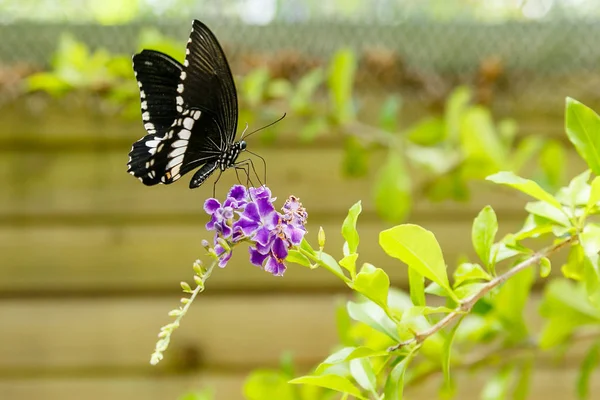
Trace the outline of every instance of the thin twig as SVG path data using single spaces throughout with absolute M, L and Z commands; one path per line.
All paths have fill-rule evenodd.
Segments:
M 483 286 L 479 291 L 463 301 L 457 308 L 428 329 L 422 332 L 416 333 L 414 337 L 389 348 L 388 351 L 394 351 L 414 343 L 420 344 L 426 339 L 449 325 L 457 319 L 469 312 L 478 301 L 495 288 L 503 283 L 521 271 L 538 264 L 542 258 L 546 257 L 571 243 L 577 237 L 573 236 L 565 240 L 536 253 L 526 260 L 518 264 L 503 274 L 493 279 Z

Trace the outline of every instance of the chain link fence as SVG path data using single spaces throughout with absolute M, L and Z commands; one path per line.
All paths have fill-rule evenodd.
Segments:
M 600 48 L 596 40 L 600 35 L 600 4 L 594 1 L 576 0 L 550 0 L 470 2 L 376 0 L 371 2 L 354 2 L 300 0 L 288 1 L 269 0 L 235 1 L 137 0 L 131 8 L 118 1 L 0 1 L 0 96 L 12 98 L 20 93 L 20 81 L 31 72 L 48 68 L 62 33 L 68 32 L 94 50 L 101 48 L 113 53 L 130 55 L 136 51 L 141 32 L 151 28 L 185 46 L 192 18 L 200 18 L 213 29 L 225 48 L 234 71 L 240 75 L 259 65 L 267 65 L 274 74 L 294 78 L 316 65 L 325 65 L 336 49 L 347 48 L 354 50 L 359 60 L 357 79 L 358 93 L 398 93 L 418 101 L 433 102 L 443 99 L 454 86 L 465 83 L 477 86 L 480 102 L 504 104 L 499 107 L 508 114 L 525 109 L 553 109 L 560 114 L 565 95 L 575 97 L 593 107 L 600 104 Z M 486 9 L 473 3 L 486 3 Z

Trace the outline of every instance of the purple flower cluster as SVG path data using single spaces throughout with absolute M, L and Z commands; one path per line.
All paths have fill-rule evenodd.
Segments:
M 289 248 L 300 244 L 306 232 L 305 225 L 308 215 L 298 198 L 291 196 L 286 200 L 281 213 L 276 211 L 273 203 L 276 199 L 271 196 L 271 191 L 265 186 L 247 189 L 243 186 L 235 185 L 230 190 L 226 199 L 222 204 L 214 198 L 210 198 L 205 202 L 204 209 L 211 217 L 205 228 L 215 231 L 214 243 L 216 252 L 219 256 L 219 266 L 224 267 L 232 256 L 232 249 L 235 244 L 244 241 L 250 242 L 250 262 L 277 276 L 282 276 L 286 268 L 284 261 L 288 254 Z M 217 241 L 221 238 L 230 244 L 227 249 Z

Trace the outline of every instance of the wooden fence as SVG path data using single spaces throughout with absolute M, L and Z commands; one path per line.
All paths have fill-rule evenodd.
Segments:
M 325 272 L 292 265 L 283 277 L 274 277 L 249 264 L 244 251 L 237 252 L 226 269 L 216 271 L 174 337 L 163 364 L 151 368 L 149 361 L 159 327 L 170 320 L 166 313 L 178 304 L 180 280 L 191 280 L 191 263 L 204 253 L 199 241 L 209 237 L 204 228 L 203 200 L 211 195 L 212 184 L 194 191 L 187 190 L 187 178 L 169 187 L 146 188 L 125 172 L 129 145 L 143 133 L 139 123 L 123 123 L 87 114 L 80 110 L 46 111 L 37 116 L 14 107 L 4 109 L 0 134 L 0 274 L 0 399 L 79 399 L 144 400 L 174 399 L 189 389 L 210 386 L 216 389 L 218 399 L 240 399 L 243 379 L 253 368 L 275 366 L 284 351 L 291 350 L 300 368 L 308 368 L 324 358 L 337 342 L 333 318 L 336 302 L 348 295 L 348 289 Z M 340 256 L 342 241 L 339 230 L 347 209 L 357 200 L 363 199 L 364 214 L 359 221 L 361 259 L 387 269 L 395 286 L 407 287 L 406 266 L 385 256 L 377 244 L 377 233 L 388 226 L 376 218 L 370 196 L 372 176 L 359 180 L 345 180 L 340 176 L 341 148 L 327 144 L 299 147 L 283 144 L 282 148 L 256 148 L 269 162 L 269 185 L 281 203 L 290 193 L 299 196 L 309 212 L 310 239 L 314 241 L 320 224 L 326 229 L 328 251 Z M 501 234 L 520 228 L 526 198 L 488 183 L 473 185 L 473 197 L 469 205 L 450 203 L 434 204 L 418 199 L 410 220 L 436 233 L 450 265 L 462 254 L 473 255 L 470 242 L 471 221 L 482 206 L 491 204 L 499 215 Z M 577 368 L 585 350 L 579 349 L 558 364 L 542 358 L 533 381 L 531 399 L 574 399 Z M 459 399 L 476 399 L 488 373 L 473 376 L 459 373 Z M 409 390 L 410 399 L 435 399 L 436 383 Z M 221 196 L 236 178 L 231 172 L 223 177 L 218 189 Z M 571 153 L 568 174 L 583 170 L 583 166 Z M 528 310 L 536 327 L 542 323 L 535 315 L 539 293 Z M 600 379 L 591 379 L 591 394 L 600 392 Z M 560 254 L 553 262 L 555 272 L 566 254 Z

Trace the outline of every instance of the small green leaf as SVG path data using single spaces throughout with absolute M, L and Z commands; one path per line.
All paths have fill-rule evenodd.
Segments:
M 249 400 L 279 399 L 286 400 L 290 400 L 294 399 L 293 387 L 288 384 L 288 377 L 278 371 L 260 369 L 251 372 L 251 373 L 246 379 L 243 387 L 244 397 Z
M 351 360 L 349 364 L 350 370 L 351 375 L 362 388 L 372 393 L 376 392 L 376 378 L 375 374 L 373 370 L 373 366 L 368 358 L 356 358 Z
M 334 113 L 338 123 L 343 124 L 348 122 L 354 118 L 354 108 L 352 102 L 352 91 L 354 83 L 354 78 L 357 65 L 357 61 L 353 52 L 348 49 L 340 49 L 333 56 L 329 71 L 328 84 L 330 91 L 331 100 L 333 104 Z
M 356 261 L 358 257 L 358 253 L 354 253 L 346 256 L 342 259 L 339 262 L 340 267 L 341 266 L 350 272 L 351 276 L 354 276 L 356 271 Z
M 510 386 L 511 376 L 513 373 L 513 365 L 507 365 L 501 369 L 498 373 L 494 374 L 491 379 L 489 379 L 483 389 L 481 397 L 482 400 L 503 400 L 508 398 L 508 394 Z
M 488 281 L 492 279 L 492 276 L 482 268 L 479 264 L 465 263 L 461 263 L 457 268 L 454 273 L 454 286 L 455 288 L 459 286 L 465 282 L 481 280 L 485 280 Z
M 399 153 L 393 150 L 389 150 L 384 164 L 377 173 L 374 185 L 374 197 L 376 209 L 380 217 L 389 222 L 394 223 L 398 223 L 404 220 L 410 210 L 412 204 L 411 195 L 411 180 L 404 161 Z
M 391 95 L 387 97 L 382 106 L 379 115 L 379 127 L 384 130 L 390 132 L 394 132 L 398 130 L 398 124 L 399 110 L 401 106 L 401 98 L 397 95 Z
M 412 302 L 415 306 L 425 306 L 426 302 L 425 298 L 424 283 L 424 276 L 417 271 L 417 270 L 413 268 L 409 268 L 408 271 L 409 282 L 410 298 Z
M 536 202 L 530 202 L 525 205 L 525 210 L 532 214 L 552 221 L 566 227 L 570 227 L 571 223 L 568 218 L 562 210 L 557 209 L 549 204 L 542 201 Z
M 301 78 L 292 93 L 292 96 L 290 100 L 290 106 L 295 114 L 303 115 L 307 114 L 314 103 L 314 95 L 317 90 L 324 80 L 325 76 L 324 72 L 322 68 L 315 68 Z
M 600 175 L 600 144 L 598 137 L 600 130 L 600 117 L 591 109 L 579 102 L 567 96 L 566 103 L 566 113 L 565 122 L 567 135 L 579 154 L 586 162 L 589 167 L 596 175 Z
M 452 396 L 455 390 L 454 382 L 452 380 L 450 374 L 451 356 L 452 344 L 454 340 L 457 330 L 461 323 L 464 318 L 460 318 L 445 339 L 442 352 L 442 369 L 444 377 L 444 388 L 443 390 L 446 395 Z
M 449 284 L 446 267 L 440 246 L 433 233 L 417 225 L 409 224 L 404 224 L 382 231 L 379 236 L 379 244 L 387 254 L 402 261 L 422 275 L 441 286 L 451 295 L 453 294 Z
M 529 398 L 529 394 L 530 390 L 532 373 L 534 364 L 532 358 L 527 358 L 521 366 L 520 370 L 515 387 L 513 394 L 515 400 L 525 400 Z
M 349 279 L 345 275 L 339 264 L 337 262 L 332 256 L 324 252 L 322 252 L 319 257 L 320 265 L 322 266 L 346 282 L 349 282 Z
M 325 117 L 318 116 L 313 118 L 312 118 L 299 129 L 299 139 L 304 143 L 309 143 L 322 134 L 327 133 L 328 123 Z
M 504 165 L 506 158 L 506 150 L 499 138 L 494 126 L 490 110 L 482 106 L 471 106 L 465 113 L 461 122 L 461 128 L 460 133 L 462 149 L 466 158 L 476 161 L 486 170 L 496 171 Z
M 510 331 L 510 335 L 517 339 L 521 339 L 527 335 L 527 326 L 523 314 L 526 305 L 530 294 L 531 288 L 535 280 L 535 276 L 534 269 L 525 269 L 515 275 L 504 284 L 493 299 L 494 309 L 501 321 Z
M 498 224 L 496 215 L 492 207 L 488 205 L 482 209 L 482 210 L 474 220 L 472 228 L 472 240 L 474 248 L 483 263 L 487 266 L 489 266 L 491 261 L 490 252 L 498 230 Z
M 590 210 L 600 202 L 600 176 L 596 176 L 593 180 L 591 184 L 591 189 L 589 198 L 587 202 L 587 209 Z
M 501 184 L 507 185 L 546 203 L 550 204 L 558 209 L 562 209 L 560 202 L 550 194 L 541 188 L 536 182 L 516 176 L 515 173 L 503 171 L 487 177 L 486 180 Z
M 589 385 L 590 379 L 595 368 L 597 368 L 600 363 L 600 343 L 596 342 L 588 351 L 586 356 L 583 361 L 580 368 L 579 373 L 577 380 L 577 392 L 579 399 L 583 400 L 588 399 L 589 393 Z
M 446 100 L 445 110 L 446 132 L 446 137 L 455 143 L 460 136 L 460 126 L 462 118 L 471 100 L 472 96 L 470 88 L 464 86 L 460 86 L 453 90 Z
M 549 276 L 551 272 L 551 264 L 550 260 L 546 257 L 543 257 L 540 261 L 540 275 L 543 279 Z
M 341 376 L 330 374 L 322 375 L 314 376 L 310 375 L 304 376 L 290 380 L 289 383 L 294 384 L 301 384 L 312 385 L 326 388 L 343 393 L 347 393 L 361 400 L 367 400 L 361 393 L 357 387 L 353 385 L 351 381 Z
M 460 286 L 455 289 L 455 294 L 458 298 L 460 300 L 468 299 L 480 291 L 486 284 L 487 283 L 473 282 L 471 283 L 466 283 Z
M 454 309 L 442 306 L 438 307 L 422 306 L 413 306 L 404 311 L 402 315 L 402 321 L 404 322 L 412 319 L 416 317 L 426 316 L 433 314 L 445 314 L 450 313 L 455 311 Z
M 566 158 L 562 145 L 557 140 L 548 140 L 544 146 L 541 152 L 539 160 L 541 167 L 544 172 L 547 183 L 552 187 L 556 187 L 560 186 L 564 179 Z
M 316 255 L 317 253 L 306 239 L 306 237 L 305 236 L 300 244 L 300 248 L 305 251 L 309 254 L 312 255 Z
M 256 106 L 262 101 L 265 92 L 266 86 L 270 78 L 269 70 L 266 68 L 260 68 L 253 70 L 246 75 L 241 86 L 241 88 L 244 97 L 252 107 Z
M 578 242 L 570 247 L 569 252 L 566 263 L 561 268 L 563 275 L 567 278 L 575 280 L 580 280 L 583 278 L 584 266 L 584 260 L 585 256 L 583 248 Z
M 443 140 L 445 133 L 445 125 L 443 120 L 439 117 L 428 117 L 430 118 L 425 118 L 419 121 L 409 128 L 407 135 L 408 139 L 413 143 L 424 146 L 432 146 Z
M 290 249 L 286 258 L 286 261 L 307 267 L 312 268 L 312 265 L 309 259 L 305 256 L 299 251 L 291 249 Z
M 414 355 L 414 352 L 410 352 L 406 357 L 396 364 L 388 376 L 385 385 L 384 389 L 384 393 L 385 399 L 403 400 L 404 378 L 406 370 Z
M 360 293 L 378 305 L 384 310 L 388 309 L 387 301 L 390 282 L 388 275 L 382 269 L 373 267 L 369 264 L 365 264 L 361 270 L 356 276 L 353 282 L 349 285 L 356 291 Z
M 367 357 L 376 357 L 388 355 L 387 350 L 375 350 L 365 346 L 358 347 L 345 347 L 328 356 L 324 361 L 319 364 L 315 370 L 315 374 L 321 374 L 331 366 L 337 364 L 347 362 L 356 359 Z
M 321 250 L 324 248 L 326 241 L 326 237 L 325 232 L 322 226 L 320 226 L 319 229 L 317 237 L 318 239 L 318 244 Z
M 591 191 L 591 187 L 588 183 L 591 171 L 587 170 L 572 179 L 569 183 L 568 187 L 560 189 L 555 197 L 563 204 L 569 206 L 573 209 L 579 206 L 583 206 L 587 204 Z
M 398 342 L 402 341 L 401 340 L 398 333 L 396 324 L 386 315 L 385 311 L 373 302 L 368 301 L 360 303 L 357 303 L 349 301 L 347 304 L 348 313 L 352 319 L 363 323 L 378 331 L 383 333 Z
M 362 210 L 361 201 L 358 201 L 349 209 L 348 214 L 343 223 L 342 226 L 341 232 L 347 244 L 348 253 L 343 255 L 345 256 L 356 253 L 358 247 L 359 241 L 359 235 L 356 229 L 356 225 L 358 217 Z
M 368 173 L 369 169 L 368 161 L 369 163 L 369 152 L 360 139 L 355 136 L 349 136 L 344 141 L 344 151 L 342 165 L 342 170 L 345 176 L 353 178 L 363 177 Z

